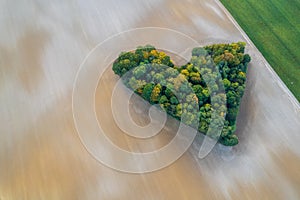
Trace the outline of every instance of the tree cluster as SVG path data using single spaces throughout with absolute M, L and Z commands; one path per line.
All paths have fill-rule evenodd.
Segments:
M 122 52 L 113 64 L 113 71 L 122 78 L 124 84 L 146 100 L 152 104 L 156 104 L 170 115 L 203 133 L 208 135 L 213 138 L 218 138 L 220 143 L 227 146 L 232 146 L 238 144 L 238 137 L 234 134 L 236 127 L 236 118 L 238 113 L 240 101 L 244 93 L 246 77 L 247 66 L 250 61 L 250 56 L 244 53 L 245 43 L 240 42 L 229 44 L 217 44 L 193 49 L 191 61 L 182 66 L 176 66 L 174 62 L 164 52 L 156 50 L 153 46 L 147 45 L 143 47 L 139 47 L 133 52 Z

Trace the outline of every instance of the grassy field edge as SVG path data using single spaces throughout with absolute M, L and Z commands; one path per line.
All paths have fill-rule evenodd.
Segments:
M 293 1 L 294 6 L 286 1 L 279 0 L 272 4 L 269 2 L 248 0 L 250 1 L 240 0 L 241 1 L 233 0 L 219 0 L 230 13 L 263 55 L 270 64 L 274 70 L 294 95 L 299 103 L 300 99 L 300 64 L 299 66 L 300 44 L 300 24 L 296 22 L 300 18 L 294 15 L 295 10 L 300 7 L 300 1 Z

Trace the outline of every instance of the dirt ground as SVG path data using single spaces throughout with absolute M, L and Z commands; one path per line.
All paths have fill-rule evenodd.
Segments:
M 94 0 L 78 1 L 18 1 L 2 0 L 0 4 L 0 190 L 0 200 L 31 199 L 183 199 L 300 199 L 300 193 L 300 108 L 299 104 L 293 97 L 254 46 L 233 22 L 218 1 L 210 0 L 197 1 L 163 0 L 144 1 L 136 0 L 98 1 Z M 90 51 L 98 44 L 112 35 L 130 29 L 144 27 L 162 27 L 176 30 L 191 37 L 202 45 L 216 42 L 247 41 L 247 51 L 253 59 L 249 67 L 247 85 L 238 119 L 237 133 L 241 142 L 232 149 L 225 149 L 218 144 L 209 155 L 202 160 L 197 157 L 199 144 L 195 141 L 187 152 L 170 166 L 154 172 L 142 174 L 132 174 L 116 171 L 98 162 L 87 150 L 78 136 L 73 118 L 72 105 L 72 96 L 73 86 L 79 66 Z M 113 142 L 122 148 L 132 151 L 149 151 L 163 146 L 173 138 L 172 134 L 178 127 L 178 123 L 169 118 L 162 133 L 152 138 L 150 142 L 133 140 L 118 129 L 112 116 L 109 104 L 113 86 L 118 79 L 108 70 L 99 82 L 96 92 L 95 101 L 96 115 Z M 147 123 L 148 118 L 143 115 L 145 107 L 134 108 L 134 104 L 144 104 L 138 99 L 131 98 L 131 114 L 140 124 Z M 176 41 L 167 41 L 178 47 L 184 45 Z M 115 47 L 111 45 L 106 51 L 113 51 Z M 163 40 L 162 36 L 157 35 L 157 40 Z M 112 161 L 119 158 L 111 157 Z

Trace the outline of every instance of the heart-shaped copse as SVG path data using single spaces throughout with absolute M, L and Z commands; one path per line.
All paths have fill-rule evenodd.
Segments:
M 113 64 L 113 71 L 122 78 L 124 84 L 146 100 L 153 104 L 157 104 L 170 115 L 203 133 L 208 135 L 212 138 L 217 139 L 222 144 L 228 146 L 235 146 L 238 142 L 238 138 L 234 133 L 236 129 L 236 120 L 239 109 L 240 102 L 245 89 L 247 67 L 250 60 L 250 55 L 244 54 L 245 42 L 227 44 L 216 44 L 192 49 L 192 59 L 186 64 L 178 67 L 164 52 L 156 50 L 154 46 L 148 45 L 143 47 L 139 47 L 133 52 L 122 52 Z

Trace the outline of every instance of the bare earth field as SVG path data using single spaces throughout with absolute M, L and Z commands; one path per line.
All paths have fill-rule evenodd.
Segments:
M 210 0 L 197 1 L 163 0 L 143 1 L 137 0 L 99 1 L 93 0 L 79 1 L 18 1 L 2 0 L 0 4 L 0 181 L 0 200 L 31 199 L 71 199 L 200 199 L 300 199 L 300 106 L 258 51 L 234 23 L 218 1 Z M 218 144 L 209 155 L 202 160 L 197 157 L 199 146 L 196 140 L 187 152 L 171 165 L 158 171 L 144 174 L 132 174 L 119 172 L 103 165 L 93 158 L 85 148 L 78 136 L 73 119 L 72 106 L 72 96 L 73 84 L 80 65 L 86 56 L 96 45 L 112 35 L 129 29 L 143 27 L 161 27 L 173 29 L 188 35 L 203 45 L 212 43 L 242 41 L 247 42 L 247 52 L 253 57 L 248 72 L 248 82 L 238 118 L 237 134 L 241 142 L 232 149 L 225 149 Z M 122 148 L 133 151 L 149 151 L 163 146 L 171 140 L 179 122 L 169 118 L 162 132 L 149 141 L 137 141 L 123 134 L 115 124 L 109 106 L 112 90 L 117 78 L 110 70 L 106 70 L 96 89 L 95 103 L 96 115 L 113 142 Z M 147 124 L 145 113 L 147 106 L 138 99 L 132 98 L 130 111 L 137 123 Z M 174 41 L 166 41 L 179 47 L 183 45 Z M 156 34 L 157 40 L 163 40 L 162 36 Z M 110 46 L 106 51 L 113 51 L 114 47 Z M 119 159 L 111 156 L 112 161 Z M 145 44 L 149 43 L 145 35 Z

